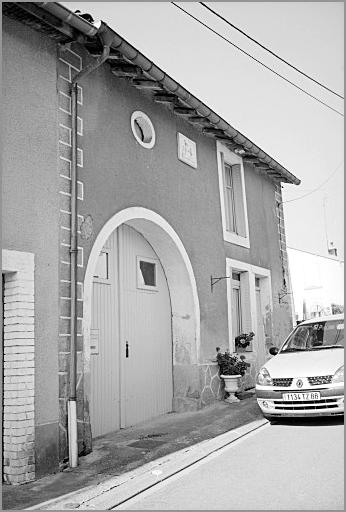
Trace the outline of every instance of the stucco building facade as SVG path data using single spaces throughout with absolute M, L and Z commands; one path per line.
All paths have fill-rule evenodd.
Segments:
M 196 410 L 222 398 L 223 392 L 215 359 L 216 346 L 235 350 L 234 337 L 241 332 L 255 331 L 255 338 L 244 354 L 251 365 L 246 377 L 246 387 L 253 387 L 256 371 L 265 360 L 269 347 L 280 342 L 292 327 L 291 304 L 283 298 L 289 284 L 281 192 L 281 182 L 300 184 L 298 179 L 163 72 L 104 23 L 97 28 L 56 3 L 41 4 L 3 4 L 3 79 L 4 116 L 3 193 L 4 385 L 3 473 L 6 483 L 22 483 L 55 471 L 70 457 L 69 402 L 75 403 L 77 456 L 91 452 L 93 437 L 172 411 Z M 71 91 L 76 75 L 75 100 Z M 77 75 L 87 69 L 90 74 Z

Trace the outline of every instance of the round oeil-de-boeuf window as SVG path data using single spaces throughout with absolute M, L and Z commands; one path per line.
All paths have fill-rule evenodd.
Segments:
M 131 117 L 131 126 L 134 136 L 139 143 L 144 147 L 148 149 L 152 148 L 155 143 L 155 131 L 152 123 L 150 119 L 147 115 L 140 111 L 134 111 Z

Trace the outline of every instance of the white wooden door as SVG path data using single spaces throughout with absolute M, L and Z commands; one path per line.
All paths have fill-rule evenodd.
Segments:
M 91 376 L 91 392 L 90 413 L 92 432 L 92 436 L 95 437 L 120 429 L 120 382 L 119 359 L 119 335 L 118 260 L 118 250 L 117 235 L 115 231 L 107 241 L 100 255 L 95 271 L 93 287 L 91 335 L 91 352 L 90 356 Z
M 120 279 L 121 301 L 120 305 L 121 313 L 120 340 L 123 366 L 122 379 L 122 419 L 121 426 L 126 427 L 165 413 L 172 410 L 173 383 L 172 378 L 172 354 L 171 309 L 168 287 L 164 272 L 158 257 L 153 249 L 140 233 L 126 225 L 119 227 Z
M 257 323 L 256 338 L 257 350 L 256 361 L 258 370 L 264 364 L 266 360 L 265 337 L 262 308 L 261 301 L 261 289 L 256 287 L 256 309 Z
M 95 273 L 98 277 L 94 277 L 91 336 L 91 359 L 91 403 L 90 412 L 93 437 L 141 422 L 172 410 L 173 385 L 172 380 L 172 354 L 171 309 L 168 287 L 162 266 L 154 250 L 142 235 L 127 225 L 122 225 L 111 235 L 104 247 Z

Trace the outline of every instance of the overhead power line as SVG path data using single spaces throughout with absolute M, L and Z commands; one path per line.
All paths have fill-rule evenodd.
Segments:
M 328 177 L 325 181 L 320 184 L 317 188 L 313 190 L 308 193 L 293 199 L 280 202 L 280 206 L 282 204 L 291 202 L 299 200 L 304 198 L 316 192 L 322 188 L 336 173 L 339 169 L 343 163 L 343 161 L 338 164 L 338 165 L 334 170 Z
M 174 2 L 171 2 L 171 4 L 182 11 L 187 15 L 212 32 L 221 38 L 244 54 L 246 55 L 259 64 L 287 82 L 302 92 L 315 100 L 344 118 L 344 114 L 329 105 L 311 94 L 304 89 L 295 84 L 277 72 L 254 57 L 250 54 L 239 47 L 226 38 L 203 22 L 178 5 Z
M 344 99 L 344 97 L 323 84 L 307 74 L 286 60 L 281 57 L 277 54 L 246 33 L 238 27 L 233 24 L 227 19 L 211 8 L 204 2 L 199 2 L 204 8 L 208 10 L 221 19 L 233 28 L 242 34 L 250 40 L 256 44 L 287 65 L 307 78 L 320 86 L 326 90 L 337 96 L 342 99 Z

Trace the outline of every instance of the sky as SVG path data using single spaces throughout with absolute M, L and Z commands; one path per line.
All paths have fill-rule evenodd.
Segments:
M 344 118 L 275 75 L 198 23 L 169 2 L 129 2 L 62 2 L 68 9 L 91 13 L 94 18 L 105 22 L 158 66 L 230 124 L 301 180 L 301 186 L 283 184 L 284 210 L 287 246 L 328 257 L 328 242 L 333 242 L 341 259 L 344 254 Z M 213 2 L 206 3 L 230 22 L 300 70 L 342 96 L 344 88 L 344 2 Z M 211 13 L 198 2 L 181 2 L 177 4 L 208 25 L 245 51 L 326 104 L 343 114 L 343 99 L 327 91 L 277 59 Z

